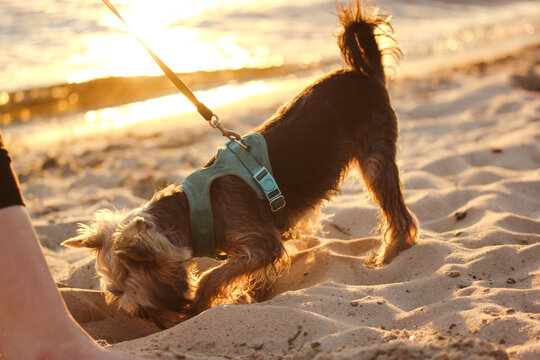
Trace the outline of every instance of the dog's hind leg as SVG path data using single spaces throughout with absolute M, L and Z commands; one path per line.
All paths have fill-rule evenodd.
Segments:
M 195 315 L 217 304 L 226 303 L 242 303 L 262 300 L 262 296 L 271 289 L 273 282 L 281 267 L 285 251 L 278 233 L 273 229 L 257 229 L 263 231 L 244 233 L 231 241 L 236 247 L 227 253 L 231 256 L 221 265 L 202 274 L 199 280 L 191 314 Z
M 359 163 L 362 175 L 374 201 L 380 206 L 380 222 L 379 229 L 382 233 L 384 242 L 378 252 L 366 258 L 366 264 L 372 266 L 380 266 L 389 262 L 403 250 L 414 245 L 417 235 L 417 225 L 414 217 L 405 203 L 402 191 L 398 168 L 395 161 L 395 141 L 388 141 L 388 137 L 382 137 L 378 139 L 370 139 L 366 152 L 357 158 Z

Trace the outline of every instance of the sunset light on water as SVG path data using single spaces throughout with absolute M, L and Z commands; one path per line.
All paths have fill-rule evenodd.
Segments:
M 279 55 L 271 55 L 269 47 L 264 45 L 248 48 L 239 44 L 238 34 L 228 34 L 213 36 L 201 30 L 184 26 L 191 19 L 199 15 L 204 11 L 208 12 L 224 4 L 219 1 L 162 1 L 157 2 L 139 1 L 119 1 L 115 2 L 134 34 L 138 36 L 159 56 L 166 60 L 167 64 L 176 71 L 183 72 L 227 68 L 278 66 L 283 64 L 283 57 Z M 129 30 L 104 6 L 103 13 L 99 21 L 116 34 L 101 37 L 85 39 L 88 52 L 74 56 L 68 61 L 73 64 L 84 62 L 103 63 L 91 68 L 69 72 L 67 76 L 67 82 L 79 82 L 95 78 L 108 76 L 160 75 L 161 71 L 146 53 L 134 36 L 129 36 Z M 228 1 L 226 7 L 233 8 L 242 4 L 254 6 L 255 1 Z M 320 55 L 305 53 L 303 59 L 311 56 L 320 57 Z
M 89 131 L 104 131 L 135 123 L 194 111 L 194 107 L 182 94 L 177 94 L 149 100 L 115 108 L 110 108 L 87 112 L 85 115 L 85 123 L 75 129 L 75 133 L 85 133 Z M 262 93 L 269 90 L 269 86 L 263 81 L 256 81 L 240 86 L 227 85 L 210 90 L 198 92 L 197 97 L 209 107 L 213 108 L 239 100 L 245 97 Z M 194 113 L 194 118 L 199 119 Z
M 170 86 L 166 79 L 158 83 L 151 79 L 137 80 L 137 76 L 162 76 L 162 72 L 126 26 L 99 0 L 38 0 L 22 3 L 10 0 L 0 3 L 0 20 L 11 35 L 1 39 L 4 50 L 0 55 L 0 76 L 3 80 L 0 90 L 0 124 L 27 122 L 23 130 L 15 129 L 9 133 L 40 133 L 43 138 L 48 136 L 31 125 L 43 119 L 60 128 L 75 121 L 82 134 L 91 128 L 97 131 L 194 111 L 192 107 Z M 307 65 L 320 70 L 323 65 L 330 69 L 338 69 L 343 65 L 335 41 L 337 24 L 335 2 L 326 0 L 298 0 L 293 4 L 284 0 L 265 2 L 254 0 L 221 1 L 217 0 L 158 0 L 121 0 L 112 2 L 136 34 L 175 72 L 191 74 L 182 76 L 201 97 L 210 96 L 208 106 L 212 107 L 284 86 L 279 77 L 288 74 L 286 67 Z M 388 0 L 380 3 L 382 13 L 392 14 L 398 42 L 405 56 L 388 76 L 418 75 L 442 65 L 465 60 L 480 59 L 491 52 L 523 46 L 540 38 L 540 9 L 528 1 L 510 2 L 501 7 L 491 6 L 487 17 L 483 7 L 475 3 L 457 5 L 450 2 L 425 2 Z M 224 69 L 244 72 L 218 75 L 212 71 Z M 252 69 L 271 69 L 265 75 Z M 307 83 L 298 82 L 295 89 L 301 89 Z M 466 10 L 468 17 L 458 16 Z

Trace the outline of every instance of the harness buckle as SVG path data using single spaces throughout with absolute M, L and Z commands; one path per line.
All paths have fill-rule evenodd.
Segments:
M 269 202 L 272 212 L 276 212 L 282 209 L 286 206 L 286 203 L 283 195 L 281 195 L 273 199 Z

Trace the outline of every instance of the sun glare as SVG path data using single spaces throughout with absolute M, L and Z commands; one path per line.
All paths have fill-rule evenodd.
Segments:
M 238 39 L 233 36 L 221 36 L 210 35 L 199 30 L 182 25 L 185 20 L 198 16 L 204 11 L 224 5 L 219 1 L 186 1 L 164 0 L 152 2 L 145 0 L 117 0 L 113 2 L 134 33 L 161 58 L 172 69 L 177 72 L 188 72 L 232 68 L 266 66 L 278 64 L 280 59 L 268 58 L 268 49 L 256 49 L 253 53 L 239 45 Z M 104 6 L 101 24 L 110 30 L 106 36 L 88 38 L 85 42 L 86 52 L 76 55 L 69 60 L 71 65 L 95 63 L 96 66 L 70 72 L 67 77 L 68 83 L 80 82 L 95 78 L 113 76 L 160 75 L 161 71 L 141 45 L 118 18 Z
M 85 114 L 85 123 L 74 129 L 74 133 L 78 135 L 94 131 L 103 131 L 118 128 L 127 125 L 194 111 L 193 105 L 181 94 L 176 94 L 163 97 L 114 108 L 108 108 L 94 111 L 90 111 Z M 263 81 L 254 81 L 240 86 L 226 85 L 210 90 L 197 92 L 196 95 L 201 101 L 211 108 L 215 108 L 241 99 L 250 96 L 262 93 L 268 90 L 268 85 Z

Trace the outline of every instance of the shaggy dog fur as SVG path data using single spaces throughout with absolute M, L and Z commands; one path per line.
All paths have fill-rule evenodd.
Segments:
M 102 279 L 102 285 L 108 300 L 131 313 L 150 318 L 162 327 L 171 326 L 218 303 L 248 302 L 264 299 L 280 270 L 287 264 L 282 239 L 304 215 L 337 192 L 341 181 L 351 165 L 357 165 L 373 199 L 380 205 L 380 226 L 383 236 L 383 244 L 380 250 L 365 262 L 374 267 L 387 263 L 401 251 L 413 245 L 417 235 L 417 224 L 404 201 L 396 162 L 397 120 L 386 89 L 382 60 L 385 55 L 399 55 L 387 18 L 357 2 L 349 7 L 338 7 L 338 16 L 342 26 L 337 40 L 348 68 L 327 75 L 305 89 L 255 131 L 263 135 L 266 140 L 274 176 L 287 202 L 284 212 L 289 226 L 285 230 L 276 228 L 268 203 L 258 199 L 254 191 L 243 181 L 233 176 L 221 177 L 212 183 L 211 194 L 216 250 L 227 254 L 227 260 L 197 277 L 194 272 L 194 262 L 192 258 L 189 205 L 181 187 L 172 185 L 157 192 L 150 201 L 125 215 L 104 211 L 97 213 L 93 225 L 80 227 L 78 236 L 63 243 L 68 246 L 93 248 L 97 253 L 96 268 Z

